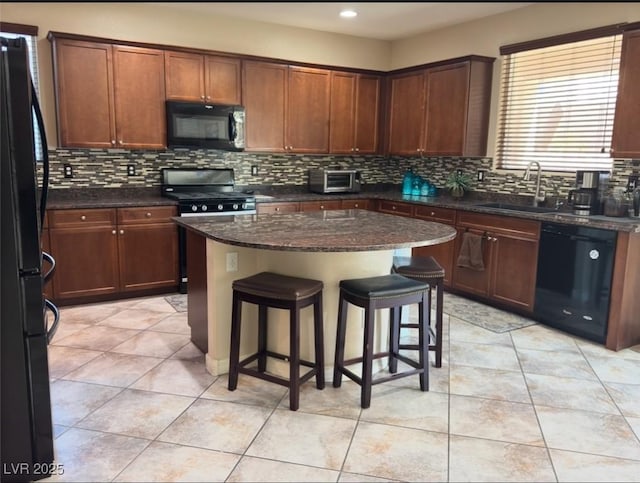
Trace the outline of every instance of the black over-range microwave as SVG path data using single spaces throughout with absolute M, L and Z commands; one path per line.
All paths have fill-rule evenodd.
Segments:
M 167 129 L 167 143 L 169 147 L 191 147 L 237 151 L 244 151 L 245 143 L 244 129 L 245 117 L 244 107 L 235 105 L 219 105 L 190 102 L 166 101 Z

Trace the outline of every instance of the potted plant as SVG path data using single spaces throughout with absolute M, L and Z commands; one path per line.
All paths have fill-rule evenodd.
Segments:
M 452 197 L 457 198 L 463 198 L 465 191 L 470 190 L 471 186 L 471 178 L 469 174 L 467 174 L 460 170 L 457 170 L 449 174 L 444 187 L 449 188 Z

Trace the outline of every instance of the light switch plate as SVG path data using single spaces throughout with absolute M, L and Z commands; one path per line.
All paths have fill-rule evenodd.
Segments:
M 229 272 L 234 272 L 238 271 L 238 253 L 236 252 L 231 252 L 226 254 L 226 271 Z

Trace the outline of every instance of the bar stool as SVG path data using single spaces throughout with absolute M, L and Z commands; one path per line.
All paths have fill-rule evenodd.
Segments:
M 419 373 L 420 387 L 421 391 L 428 391 L 428 374 L 429 360 L 428 356 L 429 334 L 426 318 L 429 310 L 427 299 L 428 284 L 416 281 L 397 274 L 386 275 L 359 279 L 341 280 L 340 289 L 333 386 L 340 387 L 343 374 L 361 386 L 361 407 L 367 409 L 370 405 L 372 385 Z M 390 308 L 390 334 L 396 333 L 399 322 L 399 312 L 395 308 L 414 303 L 419 304 L 419 322 L 418 326 L 420 343 L 419 358 L 418 362 L 400 354 L 390 347 L 388 352 L 373 353 L 374 334 L 375 309 Z M 344 358 L 348 303 L 364 308 L 364 336 L 362 356 L 346 360 Z M 372 379 L 372 360 L 383 357 L 398 359 L 414 368 L 409 370 Z M 344 366 L 362 362 L 362 377 L 358 376 Z
M 239 373 L 251 376 L 288 387 L 290 394 L 290 410 L 298 410 L 300 385 L 315 375 L 317 389 L 324 389 L 324 357 L 322 295 L 323 283 L 316 280 L 287 276 L 271 272 L 263 272 L 246 278 L 235 280 L 232 285 L 233 290 L 230 361 L 228 388 L 232 392 L 237 386 Z M 286 355 L 267 350 L 267 311 L 268 307 L 290 310 L 290 354 Z M 258 328 L 258 351 L 240 362 L 239 357 L 241 333 L 241 311 L 243 301 L 259 305 Z M 313 304 L 314 316 L 314 329 L 315 363 L 300 359 L 300 310 Z M 289 362 L 289 379 L 266 372 L 268 356 Z M 313 368 L 300 377 L 300 365 Z M 244 367 L 257 360 L 257 367 Z
M 443 343 L 442 339 L 443 311 L 443 287 L 445 271 L 432 256 L 427 257 L 413 256 L 408 257 L 396 256 L 393 260 L 392 273 L 397 273 L 414 280 L 427 283 L 429 285 L 428 292 L 429 306 L 431 306 L 432 300 L 432 286 L 437 289 L 435 333 L 431 325 L 431 313 L 428 314 L 428 320 L 429 330 L 436 345 L 430 345 L 429 350 L 435 350 L 435 367 L 440 368 L 442 365 L 442 349 Z M 399 344 L 393 349 L 397 350 L 402 349 L 417 350 L 416 345 L 404 344 Z M 398 327 L 398 335 L 394 340 L 399 342 L 399 332 L 401 328 L 416 328 L 417 324 L 404 324 L 400 323 Z M 392 367 L 390 362 L 390 370 L 394 371 L 395 366 Z

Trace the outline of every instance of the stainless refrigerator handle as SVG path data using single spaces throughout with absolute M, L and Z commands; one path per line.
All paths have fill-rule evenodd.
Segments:
M 60 317 L 60 313 L 58 307 L 49 300 L 45 298 L 44 300 L 45 306 L 45 313 L 47 309 L 51 311 L 54 315 L 54 320 L 50 328 L 47 329 L 47 343 L 49 344 L 54 336 L 58 328 Z

